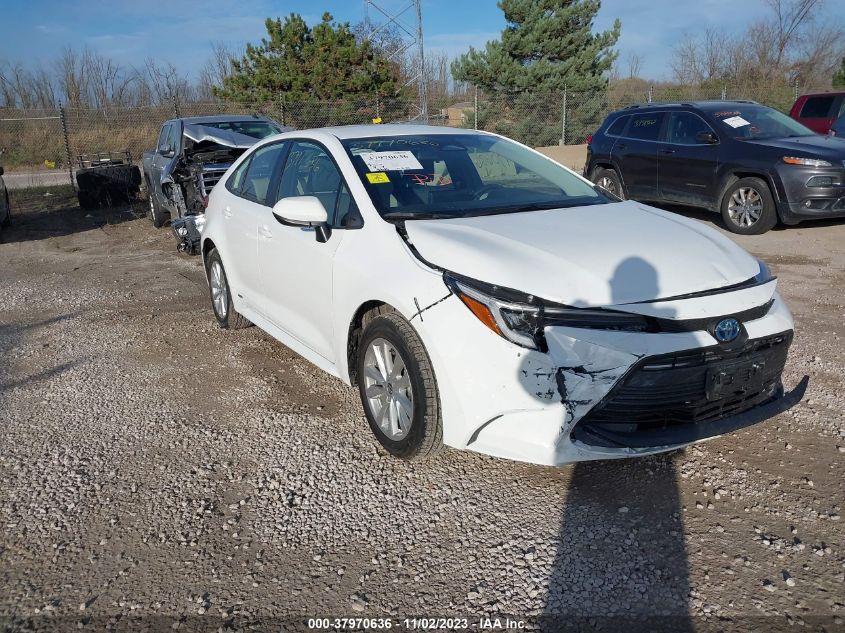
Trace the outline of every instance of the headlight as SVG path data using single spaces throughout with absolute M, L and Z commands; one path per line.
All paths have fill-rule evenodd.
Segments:
M 533 296 L 475 281 L 460 279 L 446 272 L 443 280 L 452 291 L 483 324 L 495 333 L 518 345 L 534 349 L 541 349 L 545 347 L 543 331 L 546 326 L 556 326 L 635 332 L 652 331 L 648 318 L 640 315 L 601 309 L 589 309 L 575 308 L 543 301 Z
M 782 159 L 784 163 L 795 165 L 814 167 L 830 167 L 831 163 L 825 160 L 799 157 L 783 157 Z

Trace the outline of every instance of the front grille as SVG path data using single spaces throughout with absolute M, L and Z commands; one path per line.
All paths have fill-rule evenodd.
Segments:
M 213 188 L 219 181 L 228 169 L 231 164 L 208 164 L 203 166 L 201 177 L 201 193 L 203 197 L 207 197 Z
M 740 413 L 770 400 L 776 395 L 780 387 L 780 379 L 792 338 L 791 331 L 762 339 L 749 341 L 739 348 L 731 349 L 718 346 L 644 358 L 578 423 L 581 427 L 625 433 L 663 429 L 681 425 L 707 423 Z M 729 373 L 732 367 L 756 367 L 762 375 L 755 378 L 751 389 L 748 383 L 739 388 L 728 385 L 715 394 L 708 387 L 708 380 L 723 369 Z

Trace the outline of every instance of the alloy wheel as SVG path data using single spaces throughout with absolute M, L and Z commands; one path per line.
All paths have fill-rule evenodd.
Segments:
M 731 221 L 740 227 L 749 227 L 754 225 L 760 218 L 763 212 L 764 204 L 761 194 L 757 190 L 750 187 L 740 187 L 731 195 L 728 206 L 728 213 Z
M 383 433 L 392 441 L 400 441 L 408 435 L 413 421 L 413 391 L 405 362 L 396 348 L 384 338 L 376 338 L 369 345 L 364 356 L 364 385 L 367 405 L 373 418 Z
M 225 319 L 227 315 L 228 303 L 228 292 L 225 281 L 225 277 L 221 263 L 218 260 L 211 263 L 210 280 L 211 294 L 214 307 L 217 314 L 220 319 Z
M 612 179 L 607 176 L 603 176 L 598 179 L 597 185 L 613 194 L 618 196 L 619 193 L 616 189 L 615 183 Z

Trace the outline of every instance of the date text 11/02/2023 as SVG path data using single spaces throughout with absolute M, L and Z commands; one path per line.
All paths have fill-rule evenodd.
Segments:
M 319 630 L 386 630 L 395 628 L 403 630 L 524 630 L 526 625 L 524 620 L 507 617 L 446 618 L 440 617 L 420 617 L 395 619 L 389 618 L 308 618 L 308 629 Z

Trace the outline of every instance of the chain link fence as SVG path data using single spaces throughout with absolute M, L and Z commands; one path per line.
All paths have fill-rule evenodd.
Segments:
M 290 101 L 281 96 L 273 102 L 240 104 L 228 103 L 177 103 L 147 107 L 90 109 L 86 108 L 60 108 L 49 110 L 0 109 L 0 162 L 9 173 L 32 173 L 34 183 L 43 173 L 64 171 L 68 175 L 64 182 L 73 182 L 69 173 L 78 166 L 78 155 L 102 152 L 122 152 L 128 150 L 136 164 L 140 163 L 143 152 L 155 148 L 162 122 L 177 117 L 208 116 L 227 114 L 241 114 L 265 116 L 287 126 L 297 129 L 372 122 L 379 119 L 384 123 L 410 121 L 418 111 L 415 104 L 398 100 L 340 101 Z
M 785 85 L 754 87 L 742 87 L 714 84 L 703 86 L 651 86 L 644 83 L 641 87 L 613 86 L 603 90 L 577 92 L 565 90 L 553 93 L 477 93 L 464 103 L 460 115 L 448 117 L 462 127 L 480 129 L 505 135 L 531 146 L 574 145 L 585 143 L 588 136 L 594 133 L 609 113 L 624 107 L 640 103 L 680 103 L 699 100 L 728 99 L 752 100 L 787 113 L 799 94 L 830 91 L 829 86 L 816 89 Z
M 371 122 L 376 118 L 385 123 L 411 121 L 418 112 L 415 102 L 398 100 L 294 101 L 281 94 L 272 102 L 244 104 L 224 103 L 177 103 L 150 107 L 87 109 L 60 108 L 53 110 L 0 109 L 0 162 L 8 172 L 38 173 L 61 170 L 68 176 L 63 182 L 73 182 L 71 175 L 80 154 L 129 151 L 134 161 L 139 164 L 143 152 L 155 146 L 161 123 L 169 118 L 226 114 L 260 114 L 295 129 Z M 451 106 L 432 112 L 429 123 L 491 131 L 511 137 L 530 146 L 581 145 L 598 127 L 609 112 L 636 103 L 659 102 L 679 102 L 708 99 L 751 99 L 787 112 L 799 92 L 811 92 L 808 86 L 768 86 L 755 88 L 724 85 L 652 87 L 641 81 L 637 86 L 623 81 L 606 89 L 587 92 L 563 91 L 552 93 L 491 94 L 473 90 L 463 98 L 455 98 Z

